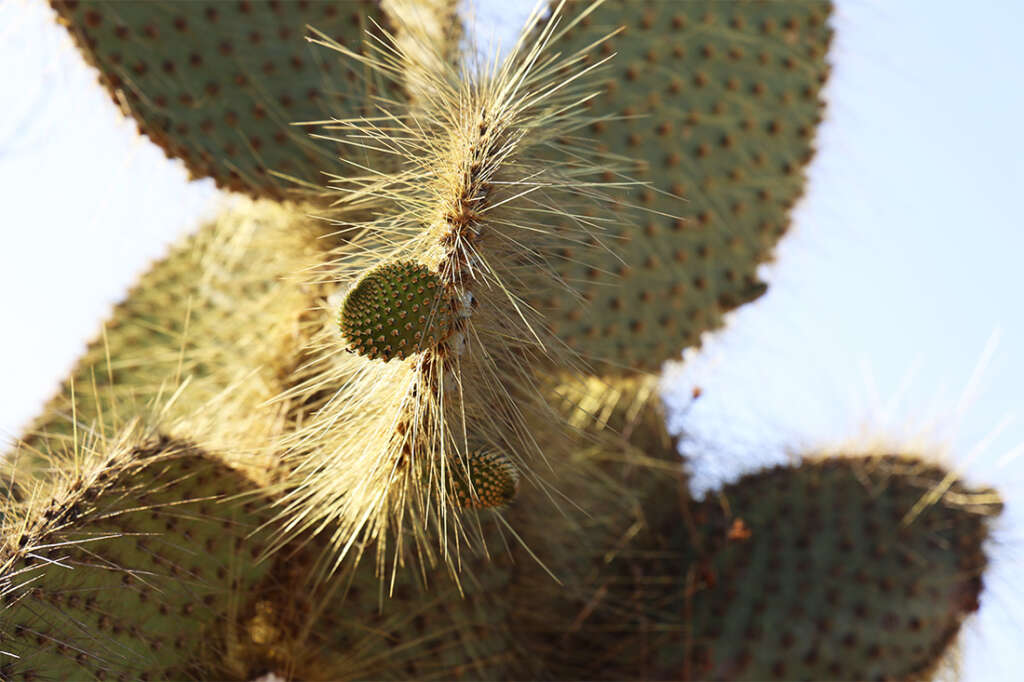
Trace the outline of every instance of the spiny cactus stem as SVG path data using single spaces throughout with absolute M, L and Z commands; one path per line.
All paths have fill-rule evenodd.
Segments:
M 481 111 L 477 123 L 470 123 L 466 155 L 460 162 L 461 168 L 457 169 L 459 182 L 442 220 L 441 233 L 438 240 L 444 250 L 439 269 L 440 274 L 447 285 L 459 291 L 471 293 L 478 276 L 478 270 L 473 253 L 480 244 L 485 230 L 483 218 L 491 188 L 483 179 L 485 164 L 493 162 L 495 141 L 491 136 L 491 126 L 485 111 Z M 472 311 L 464 306 L 460 313 L 464 316 L 470 316 Z

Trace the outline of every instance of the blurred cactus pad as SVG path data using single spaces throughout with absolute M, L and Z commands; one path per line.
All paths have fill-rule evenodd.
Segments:
M 344 679 L 929 679 L 954 670 L 958 633 L 982 600 L 993 523 L 1003 507 L 997 491 L 973 484 L 928 452 L 871 450 L 826 457 L 808 448 L 788 465 L 752 472 L 696 500 L 658 400 L 659 370 L 768 290 L 762 276 L 804 190 L 829 71 L 829 2 L 578 1 L 539 5 L 506 57 L 481 59 L 453 0 L 51 1 L 53 8 L 121 111 L 173 159 L 237 196 L 150 268 L 105 322 L 64 384 L 1 463 L 0 485 L 0 677 L 13 680 Z

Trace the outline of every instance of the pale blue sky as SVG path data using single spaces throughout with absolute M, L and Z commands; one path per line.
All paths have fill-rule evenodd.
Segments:
M 670 373 L 669 398 L 678 404 L 696 383 L 705 394 L 685 415 L 685 423 L 703 450 L 698 478 L 706 485 L 792 451 L 874 439 L 893 444 L 910 441 L 930 443 L 974 481 L 997 484 L 1010 501 L 983 610 L 965 637 L 965 680 L 1015 679 L 1019 673 L 1024 616 L 1022 549 L 1024 536 L 1024 453 L 1024 323 L 1024 223 L 1018 206 L 1024 195 L 1024 60 L 1024 3 L 1005 1 L 906 0 L 895 2 L 839 1 L 827 119 L 821 131 L 808 194 L 797 210 L 795 229 L 779 248 L 777 263 L 764 269 L 772 288 L 763 300 L 736 313 L 728 329 L 708 341 L 704 350 Z M 5 207 L 0 254 L 0 297 L 6 321 L 0 356 L 0 429 L 13 435 L 52 392 L 108 309 L 142 269 L 218 200 L 210 183 L 186 184 L 184 169 L 135 133 L 133 123 L 122 121 L 62 32 L 55 30 L 41 0 L 0 0 L 0 184 Z M 479 25 L 501 22 L 514 32 L 529 1 L 480 2 Z

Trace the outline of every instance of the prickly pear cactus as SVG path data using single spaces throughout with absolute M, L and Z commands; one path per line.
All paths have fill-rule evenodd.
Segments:
M 754 474 L 696 501 L 657 404 L 655 370 L 766 290 L 756 274 L 785 232 L 811 156 L 830 37 L 828 3 L 560 2 L 532 16 L 509 57 L 488 67 L 465 69 L 461 26 L 450 0 L 340 2 L 96 2 L 52 2 L 114 99 L 151 139 L 221 186 L 263 198 L 225 211 L 155 265 L 117 310 L 61 390 L 4 463 L 0 515 L 0 674 L 6 679 L 426 679 L 920 679 L 937 671 L 982 591 L 991 521 L 1002 506 L 994 491 L 973 489 L 935 462 L 909 454 L 818 459 Z

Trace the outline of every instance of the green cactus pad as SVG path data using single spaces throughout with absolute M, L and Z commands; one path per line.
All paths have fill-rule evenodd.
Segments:
M 379 266 L 366 273 L 351 288 L 342 304 L 339 316 L 339 326 L 350 350 L 373 359 L 382 359 L 386 362 L 396 357 L 401 359 L 427 348 L 434 347 L 448 336 L 453 318 L 452 304 L 444 290 L 439 277 L 424 265 L 410 262 L 395 262 Z
M 815 460 L 795 467 L 781 467 L 745 477 L 704 502 L 702 516 L 708 555 L 700 570 L 701 582 L 689 602 L 679 607 L 693 615 L 687 632 L 660 650 L 663 676 L 734 680 L 849 679 L 919 679 L 935 668 L 956 636 L 965 617 L 976 610 L 987 560 L 983 549 L 991 519 L 1002 508 L 998 496 L 990 490 L 971 490 L 937 466 L 907 456 Z
M 686 347 L 698 345 L 701 333 L 721 326 L 723 314 L 762 295 L 767 288 L 758 278 L 757 266 L 771 259 L 775 244 L 788 228 L 790 210 L 804 190 L 804 169 L 813 154 L 812 140 L 823 111 L 819 93 L 829 71 L 824 58 L 831 39 L 828 2 L 755 2 L 607 0 L 576 26 L 559 46 L 564 50 L 582 49 L 623 25 L 626 30 L 592 49 L 594 61 L 614 54 L 603 94 L 594 101 L 591 114 L 600 118 L 590 126 L 587 144 L 609 154 L 610 166 L 621 166 L 623 158 L 636 161 L 623 169 L 630 178 L 649 184 L 624 192 L 608 189 L 616 201 L 607 231 L 594 233 L 603 248 L 565 244 L 552 264 L 571 290 L 534 293 L 530 301 L 547 317 L 554 332 L 585 357 L 622 369 L 655 370 Z M 608 170 L 603 180 L 619 183 L 627 178 Z M 575 2 L 569 16 L 590 2 Z
M 284 388 L 289 366 L 300 362 L 296 333 L 318 296 L 317 286 L 296 276 L 322 265 L 327 260 L 325 231 L 293 210 L 268 201 L 242 202 L 175 246 L 138 281 L 79 360 L 69 379 L 27 431 L 21 461 L 30 467 L 34 450 L 41 454 L 60 450 L 73 440 L 72 414 L 80 432 L 115 429 L 137 415 L 147 419 L 155 409 L 162 409 L 165 420 L 209 412 L 213 404 L 221 409 L 218 430 L 231 429 L 233 421 L 252 415 Z M 231 447 L 245 447 L 238 432 L 229 438 Z M 184 385 L 168 409 L 162 405 Z M 268 415 L 261 423 L 268 426 L 274 422 Z
M 468 471 L 457 471 L 453 473 L 453 490 L 460 506 L 466 509 L 482 509 L 506 506 L 515 497 L 518 487 L 519 475 L 508 457 L 500 453 L 488 450 L 476 450 L 469 455 L 467 465 Z
M 70 473 L 51 493 L 9 510 L 0 547 L 0 651 L 0 676 L 4 679 L 138 679 L 218 679 L 230 633 L 224 631 L 238 600 L 261 581 L 268 568 L 254 560 L 261 550 L 261 535 L 253 532 L 266 519 L 255 500 L 227 502 L 226 497 L 253 491 L 253 484 L 244 476 L 184 443 L 158 438 L 113 454 L 97 466 L 83 466 L 78 476 Z
M 338 53 L 306 43 L 307 25 L 359 53 L 367 31 L 389 23 L 377 0 L 338 3 L 285 0 L 226 2 L 103 0 L 84 2 L 51 0 L 87 59 L 100 70 L 100 78 L 117 105 L 137 120 L 139 130 L 163 148 L 169 157 L 181 157 L 194 177 L 213 177 L 220 187 L 278 199 L 297 186 L 270 173 L 274 171 L 318 187 L 324 185 L 323 170 L 337 170 L 339 148 L 309 138 L 314 127 L 290 124 L 367 115 L 372 94 L 394 100 L 403 98 L 394 84 L 369 78 L 362 67 L 344 61 Z M 346 146 L 345 156 L 365 165 L 365 156 Z

